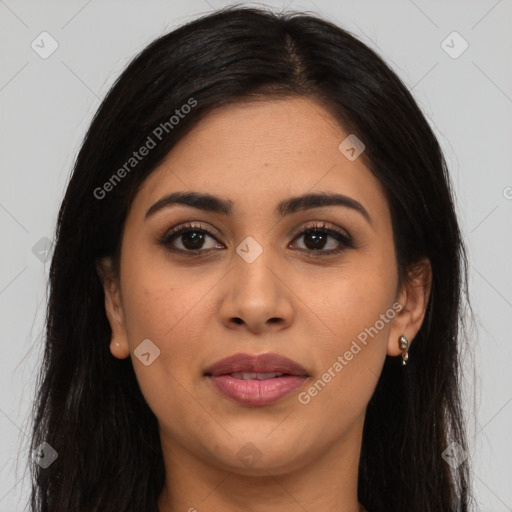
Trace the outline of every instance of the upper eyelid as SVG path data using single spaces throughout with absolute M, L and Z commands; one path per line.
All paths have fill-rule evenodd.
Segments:
M 207 227 L 205 227 L 199 223 L 194 226 L 194 220 L 190 222 L 186 222 L 178 225 L 164 232 L 163 238 L 173 236 L 178 234 L 180 235 L 188 230 L 195 230 L 202 231 L 206 232 L 209 236 L 215 237 L 220 236 L 215 234 L 211 231 L 217 231 L 219 230 L 213 230 Z M 222 235 L 222 232 L 218 232 Z
M 329 221 L 320 221 L 310 221 L 304 224 L 300 227 L 292 230 L 291 232 L 298 230 L 299 233 L 307 229 L 322 229 L 322 228 L 345 232 L 348 236 L 349 233 L 347 229 L 338 226 L 334 223 Z M 170 228 L 164 232 L 167 234 L 171 234 L 172 232 L 179 231 L 183 229 L 194 229 L 218 232 L 220 236 L 225 236 L 220 229 L 207 227 L 203 226 L 203 221 L 187 221 Z

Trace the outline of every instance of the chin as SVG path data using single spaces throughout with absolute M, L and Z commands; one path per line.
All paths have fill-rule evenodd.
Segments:
M 211 455 L 216 460 L 215 464 L 230 472 L 252 476 L 264 476 L 285 474 L 301 468 L 310 458 L 306 452 L 297 452 L 297 444 L 289 435 L 285 446 L 282 440 L 265 438 L 260 433 L 258 439 L 245 436 L 230 438 L 229 444 Z

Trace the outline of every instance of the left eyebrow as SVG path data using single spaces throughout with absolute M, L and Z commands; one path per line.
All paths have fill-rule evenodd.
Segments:
M 311 193 L 295 197 L 290 198 L 279 203 L 277 209 L 278 213 L 282 217 L 301 211 L 314 208 L 330 206 L 341 206 L 355 210 L 359 213 L 372 225 L 371 217 L 368 212 L 361 203 L 352 198 L 341 194 L 331 193 Z
M 319 192 L 321 193 L 310 193 L 299 196 L 289 198 L 280 202 L 276 208 L 276 214 L 281 218 L 304 210 L 335 205 L 349 208 L 358 212 L 372 225 L 372 221 L 370 215 L 361 203 L 347 196 L 340 194 Z M 179 204 L 181 204 L 206 211 L 228 215 L 233 215 L 233 202 L 207 193 L 203 193 L 192 191 L 186 192 L 175 192 L 167 195 L 161 198 L 148 209 L 145 215 L 146 219 L 164 208 Z

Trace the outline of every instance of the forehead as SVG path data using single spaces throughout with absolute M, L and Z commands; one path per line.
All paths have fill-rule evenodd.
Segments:
M 309 98 L 287 98 L 246 101 L 217 108 L 200 121 L 173 149 L 163 163 L 146 179 L 137 196 L 133 206 L 138 207 L 157 201 L 163 194 L 178 190 L 198 190 L 228 198 L 234 202 L 234 213 L 242 213 L 244 207 L 257 213 L 270 202 L 277 203 L 285 197 L 313 191 L 337 192 L 348 195 L 361 202 L 371 203 L 376 209 L 386 207 L 383 189 L 378 181 L 367 168 L 361 157 L 351 161 L 340 151 L 339 146 L 349 135 L 324 107 Z

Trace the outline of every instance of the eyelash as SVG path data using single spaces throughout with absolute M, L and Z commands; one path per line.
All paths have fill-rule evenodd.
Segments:
M 348 248 L 354 248 L 355 245 L 350 235 L 344 231 L 331 227 L 326 227 L 329 225 L 326 221 L 305 227 L 292 239 L 295 241 L 305 234 L 314 233 L 318 233 L 331 236 L 341 244 L 338 248 L 329 250 L 299 249 L 301 251 L 305 251 L 311 253 L 314 257 L 321 256 L 326 256 L 338 254 Z M 206 234 L 218 242 L 216 236 L 207 229 L 198 224 L 187 223 L 186 225 L 176 226 L 162 236 L 157 242 L 173 252 L 181 253 L 193 257 L 213 251 L 218 250 L 214 248 L 210 249 L 185 250 L 172 247 L 171 242 L 176 238 L 188 232 L 200 232 Z

